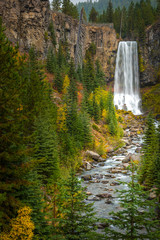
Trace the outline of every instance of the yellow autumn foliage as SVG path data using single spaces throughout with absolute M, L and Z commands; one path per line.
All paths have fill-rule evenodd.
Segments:
M 11 229 L 10 233 L 2 233 L 0 237 L 0 240 L 13 240 L 11 239 L 18 240 L 32 240 L 34 235 L 33 233 L 34 227 L 35 229 L 34 224 L 31 220 L 31 219 L 30 215 L 32 210 L 31 209 L 31 208 L 26 206 L 22 208 L 18 211 L 18 216 L 15 218 L 11 220 Z
M 57 112 L 57 130 L 60 132 L 65 132 L 67 131 L 66 120 L 66 105 L 59 107 L 59 108 Z
M 68 76 L 69 75 L 65 75 L 64 81 L 63 84 L 63 91 L 62 89 L 63 94 L 66 94 L 67 93 L 67 89 L 68 89 L 70 82 L 70 80 Z

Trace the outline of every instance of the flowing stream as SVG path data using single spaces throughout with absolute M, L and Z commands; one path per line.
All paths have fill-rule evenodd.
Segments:
M 94 202 L 94 206 L 97 217 L 109 218 L 109 212 L 114 211 L 118 211 L 120 208 L 118 196 L 118 192 L 115 192 L 116 189 L 120 190 L 128 187 L 127 185 L 119 184 L 118 180 L 126 182 L 126 183 L 130 181 L 130 176 L 131 174 L 129 170 L 126 170 L 126 163 L 123 163 L 126 158 L 128 154 L 135 154 L 136 149 L 140 149 L 142 142 L 142 134 L 132 138 L 131 144 L 127 146 L 122 148 L 122 153 L 108 158 L 105 162 L 97 163 L 94 164 L 94 168 L 89 171 L 85 171 L 81 174 L 81 178 L 86 180 L 84 180 L 81 185 L 87 188 L 88 196 L 87 202 Z M 99 198 L 99 194 L 104 196 L 100 197 Z M 86 178 L 91 178 L 90 179 L 84 179 Z M 129 132 L 129 128 L 127 131 Z
M 140 115 L 141 113 L 141 101 L 139 89 L 139 74 L 138 61 L 137 42 L 133 41 L 129 41 L 125 42 L 123 41 L 119 43 L 116 61 L 115 77 L 114 92 L 114 101 L 115 107 L 116 105 L 118 109 L 123 109 L 127 111 L 131 111 L 136 115 Z

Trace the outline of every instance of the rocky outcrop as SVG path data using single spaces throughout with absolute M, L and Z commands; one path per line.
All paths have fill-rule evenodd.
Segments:
M 141 87 L 148 85 L 153 85 L 159 81 L 160 81 L 160 79 L 158 79 L 158 71 L 160 75 L 160 18 L 159 18 L 156 23 L 146 29 L 146 32 L 145 43 L 140 45 L 140 81 Z
M 118 41 L 116 37 L 116 33 L 114 27 L 113 29 L 113 24 L 82 24 L 83 39 L 82 40 L 82 56 L 84 57 L 86 51 L 92 42 L 96 45 L 96 52 L 95 59 L 99 59 L 106 76 L 108 80 L 112 78 L 113 78 L 114 72 L 115 63 L 117 47 L 118 47 Z M 68 48 L 69 48 L 70 56 L 74 58 L 75 54 L 75 49 L 77 41 L 77 37 L 79 24 L 79 21 L 73 19 L 69 16 L 65 15 L 61 13 L 52 13 L 52 18 L 54 23 L 57 42 L 63 41 L 67 40 Z
M 43 56 L 46 52 L 47 44 L 45 38 L 45 34 L 48 30 L 49 20 L 50 17 L 49 2 L 48 0 L 24 0 L 26 1 L 20 0 L 0 0 L 0 16 L 2 16 L 3 23 L 5 24 L 6 32 L 7 37 L 14 43 L 19 44 L 20 50 L 28 51 L 31 46 L 35 46 L 38 52 Z
M 57 49 L 59 41 L 67 42 L 68 47 L 70 56 L 74 58 L 75 54 L 75 48 L 77 41 L 78 29 L 79 25 L 79 21 L 72 18 L 64 14 L 50 11 L 49 6 L 49 0 L 0 0 L 0 16 L 2 16 L 3 23 L 5 24 L 7 37 L 14 43 L 19 43 L 20 50 L 27 51 L 29 50 L 31 46 L 36 46 L 35 47 L 41 56 L 46 56 L 47 50 L 51 43 L 50 38 L 50 32 L 48 32 L 48 27 L 52 18 L 54 26 L 57 44 Z M 118 42 L 116 38 L 116 33 L 113 27 L 113 24 L 95 25 L 97 24 L 82 24 L 82 37 L 81 41 L 82 49 L 82 57 L 84 58 L 86 50 L 87 50 L 91 43 L 95 44 L 97 49 L 96 51 L 95 60 L 97 57 L 100 61 L 103 69 L 108 80 L 113 78 L 114 72 L 116 54 Z

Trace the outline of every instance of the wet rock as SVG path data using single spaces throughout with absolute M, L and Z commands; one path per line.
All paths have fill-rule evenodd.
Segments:
M 94 160 L 98 161 L 98 160 L 100 157 L 101 156 L 97 153 L 92 151 L 87 150 L 85 154 L 86 156 L 90 157 Z
M 96 196 L 100 198 L 112 198 L 112 195 L 107 193 L 103 193 L 101 194 L 97 194 Z
M 106 184 L 110 182 L 107 180 L 102 180 L 101 183 Z
M 129 167 L 130 164 L 129 163 L 125 163 L 122 165 L 125 170 Z
M 127 139 L 122 139 L 122 141 L 127 145 L 125 146 L 129 146 L 130 145 L 130 141 Z
M 131 160 L 134 161 L 140 161 L 140 159 L 141 155 L 139 154 L 132 154 L 131 156 Z
M 128 154 L 122 161 L 122 163 L 126 163 L 130 162 L 132 154 Z
M 118 182 L 113 182 L 109 184 L 111 185 L 109 186 L 113 186 L 120 185 L 120 183 Z
M 99 157 L 98 160 L 98 162 L 105 162 L 107 160 L 101 157 Z
M 92 169 L 92 165 L 88 162 L 85 162 L 83 165 L 86 170 L 91 170 Z
M 137 148 L 136 148 L 135 152 L 138 153 L 142 152 L 141 151 L 141 148 L 139 147 Z
M 109 224 L 107 223 L 98 223 L 97 226 L 98 229 L 103 229 L 109 226 Z
M 110 174 L 105 174 L 106 179 L 107 178 L 111 178 L 112 175 Z
M 100 183 L 100 180 L 96 179 L 95 180 L 91 180 L 88 182 L 93 183 Z
M 92 193 L 90 192 L 86 192 L 86 195 L 92 195 Z
M 149 199 L 151 200 L 156 198 L 157 197 L 156 192 L 158 189 L 157 188 L 153 188 L 150 190 Z
M 127 174 L 129 172 L 126 170 L 122 170 L 122 174 Z
M 112 204 L 112 201 L 109 199 L 108 199 L 104 202 L 107 204 Z
M 88 197 L 88 199 L 86 200 L 91 201 L 100 201 L 102 199 L 100 197 L 94 196 L 92 197 Z
M 86 175 L 81 177 L 84 181 L 87 181 L 92 180 L 92 176 L 90 175 Z
M 105 164 L 104 163 L 100 163 L 99 166 L 104 166 Z

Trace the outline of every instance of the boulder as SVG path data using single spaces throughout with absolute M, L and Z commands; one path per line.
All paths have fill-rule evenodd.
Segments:
M 100 201 L 101 199 L 99 197 L 95 196 L 91 197 L 87 197 L 89 198 L 86 200 L 91 201 Z
M 102 184 L 106 184 L 110 182 L 107 180 L 102 180 L 101 182 Z
M 139 146 L 138 148 L 136 148 L 135 152 L 138 153 L 140 153 L 141 149 Z
M 92 176 L 90 175 L 86 175 L 81 177 L 84 181 L 87 181 L 92 180 Z
M 112 198 L 112 195 L 107 193 L 103 193 L 101 194 L 97 194 L 96 196 L 100 198 Z
M 104 202 L 107 204 L 112 204 L 112 201 L 109 199 L 108 199 Z
M 113 182 L 109 184 L 111 185 L 109 186 L 113 186 L 120 185 L 120 183 L 118 182 Z
M 98 162 L 105 162 L 107 160 L 101 157 L 99 157 L 98 160 Z
M 85 162 L 84 165 L 85 169 L 87 170 L 91 170 L 92 166 L 89 162 Z
M 126 163 L 130 162 L 132 154 L 128 154 L 122 161 L 122 163 Z
M 101 156 L 97 153 L 92 151 L 87 150 L 85 154 L 86 156 L 90 157 L 94 160 L 98 161 L 100 157 Z

